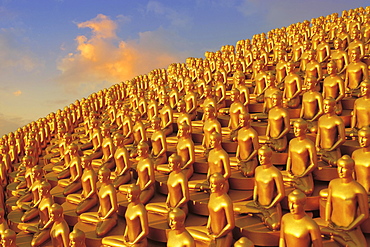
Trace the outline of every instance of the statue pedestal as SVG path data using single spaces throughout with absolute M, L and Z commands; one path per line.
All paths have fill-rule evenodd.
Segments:
M 63 193 L 64 189 L 65 188 L 61 188 L 63 187 L 56 185 L 58 186 L 53 187 L 50 192 L 53 197 L 54 202 L 59 204 L 62 205 L 66 200 L 66 195 L 65 197 Z M 79 193 L 82 191 L 78 191 L 74 193 Z
M 97 225 L 93 224 L 84 223 L 79 220 L 75 225 L 74 227 L 84 232 L 85 232 L 86 241 L 85 239 L 86 246 L 91 247 L 100 247 L 102 243 L 102 238 L 97 237 L 96 232 L 96 226 Z M 126 226 L 125 221 L 122 217 L 118 217 L 117 224 L 105 237 L 110 236 L 118 235 L 119 236 L 123 236 L 125 229 Z
M 332 179 L 338 178 L 338 172 L 336 167 L 332 167 L 321 161 L 319 161 L 318 164 L 318 168 L 313 171 L 313 176 L 314 180 L 330 182 Z
M 190 200 L 188 204 L 189 206 L 189 212 L 191 212 L 198 215 L 208 216 L 209 215 L 208 208 L 209 197 L 209 193 L 194 191 L 190 191 Z M 239 202 L 249 200 L 251 199 L 253 195 L 253 191 L 247 191 L 229 190 L 228 194 L 233 202 Z
M 45 175 L 45 179 L 49 182 L 52 188 L 58 185 L 58 181 L 57 174 L 54 172 L 50 172 Z
M 71 203 L 67 201 L 62 204 L 64 214 L 64 218 L 68 224 L 69 226 L 73 226 L 78 222 L 79 216 L 76 212 L 77 205 Z M 87 211 L 85 212 L 97 212 L 98 210 L 99 205 L 94 206 L 94 207 Z
M 238 239 L 241 237 L 246 237 L 252 241 L 254 245 L 261 246 L 279 246 L 279 241 L 280 231 L 273 231 L 269 230 L 259 218 L 247 215 L 239 215 L 235 217 L 235 227 L 233 231 L 234 238 Z
M 162 215 L 149 212 L 148 216 L 149 222 L 149 233 L 148 238 L 154 241 L 159 242 L 167 242 L 167 234 L 170 229 L 168 225 L 167 215 Z M 198 226 L 203 225 L 203 226 L 207 224 L 208 217 L 205 217 L 197 215 L 190 213 L 188 213 L 185 223 L 185 227 L 192 226 Z
M 314 181 L 314 190 L 311 196 L 307 196 L 307 200 L 305 206 L 305 211 L 315 211 L 320 209 L 320 192 L 322 189 L 326 189 L 328 186 L 328 182 L 318 181 Z M 283 209 L 288 210 L 289 212 L 288 197 L 289 193 L 290 193 L 296 188 L 292 187 L 288 187 L 285 185 L 285 195 L 286 195 L 280 203 Z M 283 176 L 287 176 L 287 171 L 283 171 L 281 172 Z
M 18 209 L 18 207 L 16 203 L 19 198 L 20 197 L 11 196 L 13 197 L 8 198 L 5 202 L 6 211 L 9 212 L 13 211 L 14 210 Z
M 29 233 L 21 232 L 17 234 L 16 239 L 16 244 L 20 247 L 31 247 L 31 242 L 33 238 L 33 234 Z M 40 246 L 44 247 L 53 247 L 53 245 L 51 239 L 49 239 Z
M 30 226 L 35 226 L 37 225 L 39 221 L 39 217 L 37 217 L 29 221 L 24 223 L 21 220 L 22 215 L 23 217 L 24 211 L 20 210 L 21 209 L 17 209 L 13 211 L 12 211 L 7 215 L 9 228 L 16 232 L 16 233 L 20 232 Z
M 230 189 L 246 191 L 247 190 L 253 190 L 254 188 L 254 177 L 246 177 L 242 175 L 241 171 L 233 168 L 231 170 L 231 177 L 228 179 L 229 183 Z M 239 193 L 243 193 L 245 192 L 241 192 Z

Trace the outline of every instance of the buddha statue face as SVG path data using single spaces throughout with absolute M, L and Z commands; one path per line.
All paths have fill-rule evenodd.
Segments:
M 168 159 L 169 164 L 168 165 L 169 169 L 171 170 L 169 171 L 174 171 L 179 169 L 180 167 L 181 161 L 181 157 L 176 154 L 172 154 Z
M 293 124 L 294 129 L 294 133 L 296 137 L 297 137 L 301 136 L 306 133 L 307 127 L 307 123 L 306 123 L 302 121 L 301 122 L 297 121 Z
M 299 190 L 294 190 L 293 192 L 289 194 L 288 199 L 290 213 L 294 215 L 300 215 L 304 214 L 304 207 L 306 200 L 306 195 L 302 192 Z
M 140 190 L 139 186 L 133 184 L 133 185 L 130 186 L 127 191 L 127 199 L 129 203 L 132 202 L 137 201 L 140 195 Z
M 211 193 L 214 193 L 221 192 L 223 189 L 225 181 L 224 177 L 219 173 L 216 173 L 212 175 L 209 180 Z
M 269 164 L 271 159 L 272 153 L 272 149 L 266 146 L 262 146 L 258 151 L 258 158 L 260 165 L 262 165 Z
M 169 225 L 172 230 L 178 230 L 184 227 L 184 224 L 186 216 L 184 212 L 180 209 L 178 208 L 176 208 L 170 212 L 169 213 L 168 217 L 169 219 Z
M 306 84 L 307 90 L 311 90 L 315 87 L 317 82 L 316 78 L 310 77 L 308 77 L 306 81 Z
M 365 127 L 363 128 L 359 131 L 358 132 L 358 139 L 360 147 L 369 147 L 370 145 L 370 131 L 369 127 Z
M 331 61 L 331 63 L 330 61 L 327 65 L 327 73 L 330 75 L 336 73 L 336 65 L 335 63 Z
M 370 83 L 366 81 L 365 81 L 361 83 L 361 87 L 360 88 L 361 92 L 361 96 L 364 96 L 369 94 L 370 90 Z
M 358 49 L 353 49 L 355 50 L 351 50 L 351 51 L 350 58 L 351 56 L 351 61 L 358 61 L 360 57 L 360 53 Z
M 337 50 L 340 48 L 341 43 L 339 39 L 335 39 L 333 43 L 334 49 Z
M 287 73 L 288 72 L 289 73 L 294 71 L 295 67 L 293 63 L 289 62 L 286 64 Z
M 331 98 L 332 99 L 324 99 L 323 103 L 324 113 L 330 113 L 334 111 L 335 109 L 335 100 Z
M 277 94 L 273 94 L 272 97 L 272 107 L 279 106 L 281 106 L 282 100 L 282 98 L 280 94 L 276 93 Z
M 213 133 L 212 133 L 210 137 L 210 141 L 209 145 L 211 149 L 217 147 L 219 147 L 221 143 L 221 135 L 219 133 L 215 132 Z
M 337 166 L 338 174 L 339 178 L 347 178 L 352 177 L 353 172 L 354 168 L 354 161 L 348 156 L 349 157 L 345 156 L 341 158 L 340 158 L 337 163 L 338 167 Z M 344 158 L 345 157 L 347 158 Z

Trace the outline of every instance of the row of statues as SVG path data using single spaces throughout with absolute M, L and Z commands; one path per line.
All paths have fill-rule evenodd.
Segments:
M 0 139 L 0 181 L 2 188 L 0 195 L 0 233 L 2 246 L 14 246 L 18 243 L 40 246 L 50 243 L 54 246 L 163 246 L 162 242 L 167 242 L 167 246 L 277 246 L 323 246 L 334 243 L 338 246 L 366 246 L 369 230 L 368 225 L 370 180 L 368 158 L 370 151 L 370 127 L 368 58 L 370 37 L 369 8 L 344 11 L 341 18 L 336 14 L 273 30 L 267 34 L 255 35 L 252 40 L 240 40 L 235 46 L 223 46 L 218 52 L 206 52 L 205 59 L 191 57 L 181 64 L 171 64 L 167 70 L 159 69 L 100 91 L 65 108 L 29 124 Z M 255 218 L 262 227 L 252 226 Z M 165 226 L 157 226 L 156 221 L 163 222 Z

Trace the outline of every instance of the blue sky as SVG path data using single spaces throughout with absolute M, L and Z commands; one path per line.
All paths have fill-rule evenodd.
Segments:
M 175 0 L 168 1 L 94 0 L 0 0 L 0 136 L 63 107 L 94 92 L 119 82 L 130 79 L 137 75 L 146 73 L 155 68 L 164 68 L 173 62 L 184 62 L 187 57 L 203 57 L 204 51 L 217 51 L 222 45 L 234 44 L 241 39 L 251 38 L 255 34 L 316 17 L 368 5 L 368 1 L 360 0 L 314 0 L 310 1 L 298 0 Z

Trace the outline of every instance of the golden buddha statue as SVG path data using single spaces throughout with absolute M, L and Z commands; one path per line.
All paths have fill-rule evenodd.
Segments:
M 145 142 L 140 142 L 137 148 L 138 159 L 139 161 L 136 168 L 138 176 L 138 178 L 136 183 L 141 190 L 140 197 L 140 202 L 145 204 L 154 196 L 155 188 L 155 182 L 154 165 L 153 161 L 149 156 L 149 145 Z M 122 184 L 119 188 L 120 191 L 126 192 L 127 186 Z
M 311 53 L 311 44 L 310 40 L 304 40 L 302 43 L 303 48 L 303 52 L 300 59 L 300 65 L 299 67 L 302 72 L 306 71 L 306 67 L 309 61 L 309 53 Z
M 330 57 L 331 54 L 330 45 L 326 40 L 325 33 L 324 29 L 319 32 L 318 39 L 318 43 L 316 49 L 316 58 L 317 62 L 322 63 L 320 64 L 327 62 L 327 61 Z
M 92 167 L 92 158 L 87 156 L 82 157 L 82 161 L 83 173 L 81 179 L 82 186 L 82 190 L 81 194 L 69 194 L 66 198 L 67 202 L 77 205 L 76 210 L 76 214 L 80 214 L 89 210 L 96 205 L 98 201 L 97 190 L 97 176 L 95 172 Z
M 163 130 L 160 125 L 161 121 L 158 117 L 154 117 L 151 121 L 151 126 L 154 131 L 152 134 L 150 139 L 152 148 L 151 151 L 151 156 L 154 162 L 155 166 L 166 163 L 167 161 L 167 147 L 166 136 Z
M 105 124 L 104 126 L 103 124 L 102 133 L 103 138 L 102 145 L 102 153 L 103 151 L 102 164 L 104 166 L 106 166 L 111 169 L 112 168 L 114 167 L 114 159 L 115 147 L 113 143 L 113 140 L 111 136 L 110 130 L 111 126 L 109 124 Z
M 213 75 L 213 81 L 215 85 L 214 84 L 215 100 L 216 98 L 218 108 L 222 108 L 226 107 L 226 87 L 224 82 L 223 81 L 222 74 L 218 71 L 216 71 Z
M 235 226 L 235 221 L 233 208 L 233 204 L 229 196 L 225 191 L 226 181 L 223 175 L 219 173 L 214 173 L 209 179 L 211 192 L 209 201 L 208 206 L 209 215 L 206 228 L 200 226 L 196 227 L 192 227 L 189 231 L 192 236 L 195 240 L 210 242 L 210 246 L 215 246 L 219 247 L 224 246 L 231 246 L 233 239 L 232 235 L 232 231 Z
M 2 159 L 2 155 L 0 152 L 0 186 L 4 188 L 6 187 L 8 183 L 8 179 L 7 174 L 6 167 Z
M 217 119 L 216 116 L 216 109 L 212 106 L 207 106 L 206 108 L 205 106 L 204 117 L 204 122 L 203 129 L 204 137 L 203 135 L 202 145 L 204 149 L 204 154 L 207 158 L 210 148 L 210 135 L 214 132 L 222 133 L 221 132 L 221 125 Z
M 342 112 L 342 107 L 341 100 L 344 98 L 345 94 L 344 82 L 342 78 L 338 75 L 337 70 L 337 66 L 335 62 L 331 61 L 327 64 L 327 68 L 328 76 L 324 79 L 323 86 L 323 93 L 322 91 L 323 98 L 331 97 L 335 99 L 336 103 L 335 112 L 339 116 Z
M 365 54 L 365 46 L 363 41 L 362 40 L 362 34 L 360 30 L 356 28 L 352 30 L 350 34 L 351 38 L 352 41 L 348 44 L 348 54 L 351 55 L 353 50 L 358 50 L 360 53 L 360 58 L 361 60 L 364 56 Z
M 308 196 L 312 194 L 314 187 L 314 182 L 312 172 L 316 169 L 318 165 L 317 154 L 315 144 L 311 140 L 306 137 L 306 132 L 308 126 L 306 120 L 300 119 L 293 123 L 295 138 L 289 142 L 288 155 L 286 169 L 289 177 L 283 179 L 288 181 L 292 186 L 302 191 Z
M 218 58 L 216 62 L 216 71 L 220 73 L 221 73 L 223 82 L 226 84 L 227 83 L 227 79 L 228 75 L 225 69 L 224 68 L 224 61 L 220 58 Z
M 331 60 L 335 62 L 337 67 L 337 72 L 342 75 L 345 71 L 349 63 L 348 53 L 344 50 L 343 43 L 344 43 L 340 38 L 336 38 L 333 42 L 333 45 L 334 49 L 331 53 Z
M 235 88 L 231 90 L 230 94 L 230 98 L 232 102 L 232 104 L 231 104 L 228 112 L 230 117 L 228 125 L 228 127 L 230 130 L 230 140 L 234 140 L 237 134 L 237 130 L 239 126 L 239 115 L 247 112 L 247 110 L 244 105 L 240 100 L 240 94 L 239 89 Z
M 222 135 L 218 132 L 213 132 L 210 136 L 210 150 L 207 162 L 208 162 L 209 169 L 208 167 L 207 177 L 208 179 L 213 174 L 218 172 L 224 176 L 226 185 L 228 185 L 227 181 L 231 175 L 230 161 L 228 153 L 223 149 L 221 143 L 222 139 Z M 227 187 L 225 191 L 228 191 L 228 186 L 225 187 Z
M 360 51 L 357 49 L 353 49 L 349 55 L 351 59 L 351 63 L 347 66 L 345 78 L 345 84 L 346 92 L 349 93 L 354 96 L 358 96 L 359 94 L 358 86 L 359 88 L 361 82 L 369 79 L 369 75 L 367 65 L 360 60 Z
M 126 227 L 124 232 L 123 237 L 119 236 L 110 236 L 102 238 L 102 245 L 106 247 L 109 246 L 115 246 L 119 247 L 126 246 L 145 247 L 148 245 L 147 240 L 147 236 L 149 232 L 148 220 L 148 216 L 145 207 L 140 200 L 140 196 L 141 190 L 139 186 L 131 183 L 127 190 L 127 198 L 129 202 L 125 215 Z
M 175 109 L 177 106 L 179 99 L 179 92 L 177 86 L 176 79 L 175 81 L 174 79 L 169 81 L 169 93 L 168 91 L 169 98 L 169 102 L 172 109 Z
M 332 98 L 327 98 L 323 100 L 324 113 L 326 113 L 318 119 L 318 129 L 316 139 L 316 147 L 318 151 L 318 155 L 321 155 L 321 160 L 325 162 L 331 166 L 336 166 L 337 160 L 341 155 L 340 147 L 345 141 L 345 129 L 343 121 L 340 117 L 335 114 L 335 107 L 336 101 Z
M 184 123 L 186 123 L 190 128 L 190 132 L 192 132 L 191 116 L 190 115 L 186 110 L 186 105 L 184 101 L 182 100 L 181 100 L 178 102 L 177 109 L 179 113 L 179 114 L 177 118 L 177 125 L 178 127 Z
M 352 114 L 351 125 L 352 130 L 351 132 L 355 135 L 358 130 L 365 126 L 366 126 L 370 125 L 370 112 L 368 108 L 368 105 L 370 101 L 370 81 L 368 80 L 364 80 L 366 81 L 361 82 L 360 88 L 361 94 L 362 97 L 356 99 L 354 105 Z
M 254 82 L 255 82 L 254 92 L 253 92 L 256 96 L 256 101 L 260 103 L 264 102 L 264 93 L 267 88 L 266 83 L 266 78 L 267 76 L 266 69 L 262 61 L 261 60 L 257 60 L 254 64 L 255 72 Z
M 287 146 L 287 139 L 286 135 L 290 132 L 290 118 L 287 109 L 283 108 L 282 103 L 282 93 L 277 93 L 272 95 L 272 107 L 268 113 L 268 123 L 266 131 L 266 136 L 272 149 L 278 152 L 282 152 L 286 150 Z
M 27 154 L 28 152 L 27 148 L 26 150 L 26 155 L 22 158 L 22 162 L 18 168 L 18 171 L 14 180 L 14 181 L 19 183 L 18 184 L 16 187 L 17 190 L 22 189 L 30 188 L 32 184 L 31 175 L 32 177 L 32 167 L 36 165 L 33 162 L 33 157 L 32 157 Z M 4 165 L 3 171 L 5 171 L 5 166 L 2 162 L 2 165 Z
M 117 216 L 116 212 L 118 208 L 117 197 L 116 190 L 111 182 L 110 177 L 111 171 L 106 167 L 101 167 L 98 172 L 98 179 L 101 184 L 98 194 L 99 202 L 99 207 L 98 212 L 87 212 L 80 215 L 81 222 L 92 224 L 96 224 L 96 234 L 98 237 L 102 237 L 106 235 L 112 228 L 116 226 L 117 222 Z
M 210 150 L 207 161 L 208 163 L 207 180 L 200 183 L 193 181 L 189 181 L 189 188 L 194 189 L 198 189 L 204 191 L 209 191 L 210 189 L 209 178 L 215 173 L 219 173 L 223 175 L 225 179 L 225 187 L 224 189 L 226 193 L 229 188 L 228 180 L 231 176 L 231 172 L 230 161 L 228 153 L 223 149 L 221 144 L 222 138 L 221 134 L 217 132 L 213 132 L 210 136 Z
M 91 130 L 92 132 L 91 137 L 91 141 L 93 145 L 93 150 L 96 152 L 100 150 L 101 148 L 103 138 L 102 135 L 101 130 L 100 123 L 99 119 L 95 118 L 93 119 L 92 120 L 92 125 Z
M 12 131 L 9 135 L 9 142 L 8 140 L 9 146 L 9 153 L 10 159 L 12 164 L 18 163 L 19 161 L 18 150 L 16 144 L 15 134 Z
M 66 196 L 67 195 L 75 192 L 81 189 L 82 187 L 81 179 L 83 172 L 81 158 L 78 154 L 78 146 L 75 144 L 71 144 L 70 147 L 72 157 L 73 157 L 69 164 L 67 169 L 69 170 L 70 177 L 68 178 L 62 179 L 59 175 L 62 173 L 59 173 L 58 178 L 58 185 L 64 188 L 63 194 Z
M 241 72 L 233 75 L 234 83 L 234 88 L 239 90 L 240 96 L 240 100 L 243 104 L 245 106 L 246 110 L 248 110 L 248 106 L 250 102 L 249 93 L 249 89 L 246 85 L 245 80 L 245 74 Z
M 355 175 L 356 181 L 362 185 L 367 193 L 368 194 L 370 194 L 370 179 L 369 181 L 370 173 L 369 175 L 370 169 L 370 162 L 369 164 L 370 156 L 370 126 L 366 126 L 361 128 L 358 132 L 358 143 L 359 141 L 360 148 L 355 150 L 352 154 L 352 159 L 354 160 L 355 164 Z
M 158 116 L 159 107 L 158 104 L 157 100 L 155 99 L 155 95 L 154 91 L 149 90 L 147 96 L 147 101 L 148 105 L 147 110 L 147 120 L 149 120 L 153 118 L 154 116 Z
M 309 77 L 307 78 L 306 79 L 306 91 L 302 96 L 302 105 L 300 114 L 300 118 L 302 118 L 307 121 L 309 131 L 315 133 L 317 132 L 317 123 L 318 119 L 322 116 L 323 112 L 323 98 L 321 93 L 316 90 L 317 78 L 315 77 Z
M 303 45 L 302 43 L 303 39 L 303 35 L 299 33 L 296 33 L 294 37 L 292 47 L 292 54 L 291 61 L 294 62 L 298 62 L 300 59 L 303 53 Z
M 238 166 L 242 174 L 247 177 L 253 177 L 255 169 L 258 165 L 257 160 L 257 151 L 259 147 L 258 133 L 251 126 L 251 119 L 249 113 L 246 112 L 239 114 L 239 127 L 236 138 L 238 144 L 236 152 L 236 157 L 238 162 Z
M 169 211 L 168 217 L 169 225 L 171 229 L 167 234 L 167 246 L 170 247 L 175 247 L 179 246 L 188 247 L 195 247 L 195 243 L 193 238 L 186 229 L 185 226 L 186 213 L 182 210 L 179 208 L 174 208 L 170 213 Z
M 176 148 L 177 153 L 181 158 L 181 168 L 186 175 L 188 179 L 192 176 L 194 171 L 193 164 L 195 161 L 195 148 L 194 143 L 191 136 L 191 127 L 185 123 L 185 122 L 178 126 L 178 132 L 177 136 L 178 138 L 178 142 Z
M 283 102 L 284 100 L 286 106 L 290 108 L 296 108 L 299 106 L 300 102 L 300 97 L 302 90 L 302 83 L 303 85 L 302 78 L 295 71 L 295 64 L 290 61 L 286 63 L 286 68 L 287 74 L 284 80 L 284 81 Z
M 14 231 L 10 229 L 6 229 L 1 235 L 1 246 L 4 247 L 18 247 L 18 245 L 16 245 L 16 236 L 17 236 L 15 232 Z
M 322 67 L 320 63 L 316 60 L 316 51 L 312 50 L 311 49 L 308 53 L 308 62 L 306 65 L 305 76 L 305 80 L 304 84 L 306 84 L 306 79 L 310 77 L 316 77 L 318 82 L 322 80 L 323 76 Z
M 273 106 L 272 101 L 273 95 L 282 93 L 276 84 L 276 78 L 273 74 L 269 72 L 266 77 L 266 88 L 264 92 L 264 101 L 262 113 L 267 114 Z
M 261 218 L 261 219 L 270 230 L 280 230 L 280 221 L 282 216 L 282 212 L 280 202 L 285 197 L 285 192 L 281 172 L 271 163 L 272 150 L 267 146 L 262 146 L 258 151 L 258 156 L 260 164 L 255 170 L 255 183 L 253 197 L 253 201 L 243 202 L 234 203 L 234 211 L 239 214 L 251 214 L 256 215 Z
M 286 56 L 286 52 L 281 50 L 280 49 L 277 53 L 277 62 L 275 68 L 276 72 L 276 81 L 279 88 L 282 84 L 283 84 L 284 80 L 287 75 L 287 70 L 286 66 L 287 66 Z
M 162 128 L 164 132 L 165 135 L 167 136 L 173 133 L 173 110 L 170 105 L 169 102 L 169 96 L 167 95 L 163 95 L 162 100 L 163 98 L 163 106 L 161 110 L 159 110 L 159 116 L 161 120 Z
M 50 211 L 50 217 L 49 221 L 53 224 L 50 231 L 50 237 L 52 241 L 53 246 L 60 247 L 68 246 L 69 242 L 69 231 L 70 233 L 69 227 L 67 223 L 64 219 L 63 211 L 63 207 L 56 203 L 55 203 L 51 206 Z
M 135 124 L 134 123 L 133 128 L 132 130 L 134 139 L 133 146 L 133 150 L 131 151 L 131 155 L 132 157 L 136 157 L 136 153 L 135 151 L 137 147 L 140 142 L 144 142 L 148 141 L 146 132 L 146 128 L 143 122 L 141 121 L 140 114 L 138 111 L 134 111 L 132 114 L 132 119 Z
M 126 105 L 125 104 L 122 108 L 122 123 L 120 127 L 119 125 L 119 129 L 122 129 L 122 134 L 124 137 L 124 143 L 125 145 L 130 144 L 134 141 L 133 132 L 133 122 L 130 116 L 129 112 L 130 110 L 128 106 Z
M 326 205 L 325 220 L 325 224 L 321 229 L 322 234 L 331 236 L 339 243 L 344 246 L 367 246 L 366 240 L 360 228 L 361 223 L 367 219 L 369 215 L 369 209 L 368 205 L 367 194 L 363 186 L 353 179 L 354 166 L 355 166 L 354 162 L 347 154 L 339 159 L 337 163 L 338 167 L 338 172 L 339 178 L 334 179 L 329 183 L 327 200 Z
M 112 182 L 115 188 L 118 188 L 120 185 L 128 183 L 131 179 L 131 175 L 130 171 L 131 167 L 131 163 L 129 153 L 124 144 L 125 139 L 124 136 L 119 133 L 115 133 L 114 138 L 113 136 L 113 141 L 116 148 L 114 155 L 115 166 L 116 166 L 115 170 L 113 174 L 114 179 Z
M 50 193 L 51 187 L 50 183 L 45 181 L 41 183 L 39 190 L 40 192 L 40 203 L 38 204 L 39 220 L 38 225 L 34 226 L 29 226 L 24 229 L 27 232 L 34 233 L 34 235 L 31 242 L 31 246 L 39 246 L 50 238 L 50 231 L 52 226 L 53 220 L 50 220 L 50 214 L 52 210 L 51 208 L 54 203 L 52 197 Z
M 86 239 L 85 234 L 83 231 L 78 229 L 79 228 L 74 228 L 72 232 L 70 232 L 69 237 L 70 242 L 69 243 L 69 247 L 86 247 L 85 240 Z
M 148 211 L 160 214 L 166 215 L 176 208 L 182 209 L 187 215 L 188 211 L 188 206 L 187 204 L 189 200 L 189 195 L 188 180 L 186 176 L 182 171 L 181 166 L 181 157 L 175 153 L 168 158 L 168 164 L 170 172 L 167 182 L 168 193 L 167 198 L 165 203 L 160 202 L 158 203 L 150 203 L 145 207 Z
M 202 105 L 203 110 L 206 107 L 210 105 L 214 107 L 217 111 L 218 108 L 216 99 L 214 98 L 213 91 L 212 87 L 208 85 L 206 85 L 204 89 L 204 99 Z
M 186 106 L 186 110 L 189 114 L 191 116 L 191 120 L 194 120 L 196 117 L 197 113 L 198 101 L 198 97 L 196 93 L 193 88 L 192 82 L 190 81 L 186 81 L 185 84 L 185 94 L 183 99 L 185 102 Z
M 26 222 L 31 220 L 35 218 L 39 215 L 38 208 L 40 201 L 41 203 L 40 190 L 40 186 L 42 182 L 42 179 L 43 171 L 41 166 L 36 166 L 32 168 L 32 184 L 28 191 L 28 192 L 21 196 L 19 198 L 16 203 L 19 209 L 25 210 L 25 211 L 21 218 L 21 222 Z
M 279 243 L 279 247 L 310 246 L 317 247 L 321 247 L 323 246 L 320 229 L 317 223 L 309 216 L 305 213 L 306 195 L 299 190 L 295 190 L 288 195 L 288 199 L 290 212 L 284 215 L 281 220 L 280 238 Z

